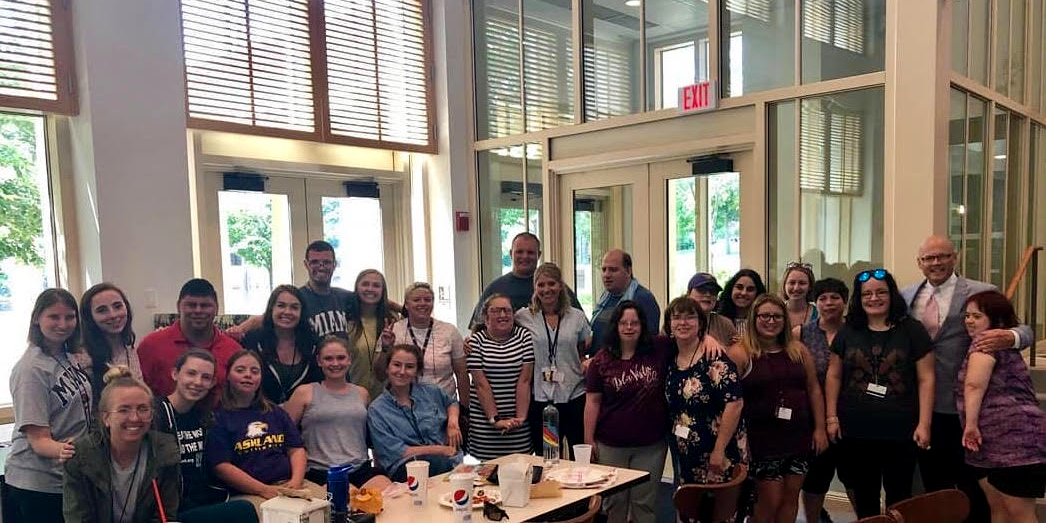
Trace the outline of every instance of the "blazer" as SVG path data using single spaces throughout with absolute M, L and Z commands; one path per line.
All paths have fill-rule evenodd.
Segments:
M 963 307 L 969 296 L 985 291 L 998 290 L 994 285 L 958 276 L 953 296 L 945 319 L 933 338 L 935 361 L 935 379 L 934 412 L 957 415 L 955 388 L 959 370 L 969 348 L 971 340 L 966 330 L 963 319 Z M 904 288 L 901 292 L 914 319 L 923 320 L 915 315 L 913 309 L 914 301 L 919 292 L 928 283 L 925 279 L 918 283 Z M 1019 336 L 1019 347 L 1029 346 L 1033 341 L 1032 330 L 1024 324 L 1012 330 Z

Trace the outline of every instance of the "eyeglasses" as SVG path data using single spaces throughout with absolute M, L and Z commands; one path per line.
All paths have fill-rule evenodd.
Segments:
M 786 271 L 798 268 L 800 268 L 812 271 L 814 267 L 810 263 L 798 261 L 793 261 L 787 263 L 785 267 Z
M 871 270 L 863 271 L 857 275 L 857 282 L 863 283 L 868 281 L 873 277 L 878 280 L 884 280 L 888 272 L 884 269 L 877 269 Z
M 109 412 L 117 415 L 123 418 L 131 418 L 132 413 L 136 413 L 140 419 L 148 419 L 152 417 L 152 410 L 151 406 L 141 405 L 137 407 L 132 407 L 124 406 Z
M 511 308 L 503 307 L 491 307 L 493 308 L 488 308 L 487 313 L 490 315 L 508 314 L 512 314 L 513 312 Z
M 925 263 L 935 263 L 940 262 L 947 261 L 954 257 L 956 253 L 952 252 L 953 253 L 934 254 L 930 254 L 922 256 L 918 258 L 920 262 Z
M 687 314 L 685 315 L 673 315 L 670 317 L 670 321 L 676 323 L 689 323 L 698 321 L 698 316 L 694 314 Z
M 774 323 L 783 321 L 784 317 L 782 314 L 764 313 L 756 314 L 756 318 L 762 321 L 769 323 Z

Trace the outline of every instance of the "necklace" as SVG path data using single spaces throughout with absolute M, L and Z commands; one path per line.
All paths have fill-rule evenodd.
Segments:
M 130 499 L 139 467 L 142 453 L 142 448 L 140 447 L 137 453 L 134 466 L 130 480 L 128 484 L 126 495 L 123 500 L 119 518 L 114 521 L 123 523 L 126 509 Z M 113 473 L 115 474 L 117 466 L 114 459 L 111 465 Z

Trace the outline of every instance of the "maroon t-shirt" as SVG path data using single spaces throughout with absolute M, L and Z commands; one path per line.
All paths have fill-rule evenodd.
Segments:
M 585 376 L 586 392 L 602 393 L 601 409 L 597 421 L 595 439 L 611 447 L 633 447 L 650 445 L 664 439 L 668 428 L 667 404 L 664 390 L 668 366 L 675 355 L 674 346 L 669 338 L 657 337 L 651 348 L 635 355 L 630 360 L 623 360 L 612 355 L 605 348 L 600 350 L 591 362 Z

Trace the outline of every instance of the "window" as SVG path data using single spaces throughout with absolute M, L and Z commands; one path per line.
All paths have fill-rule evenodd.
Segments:
M 0 357 L 0 377 L 7 378 L 24 349 L 32 310 L 37 296 L 43 289 L 58 286 L 55 253 L 55 242 L 45 144 L 44 119 L 38 116 L 27 116 L 0 112 L 0 200 L 4 201 L 0 208 L 0 328 L 11 346 Z M 9 387 L 0 387 L 0 404 L 9 404 L 11 400 Z
M 802 3 L 802 74 L 804 84 L 883 70 L 885 54 L 885 29 L 886 11 L 885 0 L 808 0 Z
M 833 277 L 848 281 L 860 270 L 881 266 L 883 255 L 883 231 L 869 224 L 882 223 L 884 142 L 883 131 L 885 116 L 883 87 L 867 89 L 821 96 L 775 104 L 770 110 L 770 198 L 770 224 L 771 288 L 776 288 L 785 264 L 796 259 L 811 263 L 818 277 Z M 799 118 L 799 157 L 795 157 L 794 138 L 796 117 Z
M 208 0 L 181 0 L 189 123 L 191 127 L 260 134 L 409 151 L 435 152 L 429 88 L 427 15 L 421 0 L 239 0 L 216 3 Z
M 46 0 L 1 0 L 0 5 L 0 106 L 67 114 L 75 114 L 77 109 L 69 3 Z
M 679 88 L 696 82 L 708 80 L 708 5 L 702 2 L 685 3 L 663 0 L 647 3 L 646 18 L 648 25 L 646 32 L 646 46 L 647 52 L 646 71 L 648 109 L 676 108 Z
M 526 130 L 531 132 L 574 123 L 574 84 L 573 49 L 571 38 L 571 29 L 573 14 L 568 3 L 540 0 L 524 0 L 523 25 L 524 29 L 523 50 L 523 68 L 525 92 Z
M 477 152 L 477 177 L 480 212 L 478 223 L 480 239 L 482 285 L 486 285 L 495 278 L 511 271 L 512 265 L 510 251 L 513 237 L 522 232 L 529 232 L 541 237 L 542 182 L 541 169 L 542 150 L 540 144 L 526 144 L 510 147 Z
M 795 52 L 795 2 L 791 0 L 727 0 L 721 13 L 722 57 L 722 83 L 725 96 L 740 96 L 747 93 L 795 84 L 794 60 Z M 741 53 L 741 48 L 754 50 L 758 52 Z
M 953 88 L 950 95 L 949 150 L 949 236 L 961 254 L 959 272 L 970 278 L 983 279 L 981 258 L 983 252 L 981 231 L 985 206 L 984 193 L 986 162 L 985 148 L 993 146 L 986 142 L 988 129 L 987 112 L 987 102 Z
M 475 68 L 477 115 L 477 139 L 486 139 L 521 134 L 524 130 L 520 74 L 518 16 L 515 2 L 508 3 L 498 0 L 489 1 L 475 0 Z
M 640 18 L 641 2 L 637 0 L 625 2 L 617 0 L 582 0 L 584 97 L 586 122 L 629 114 L 642 110 L 642 101 L 640 97 Z

